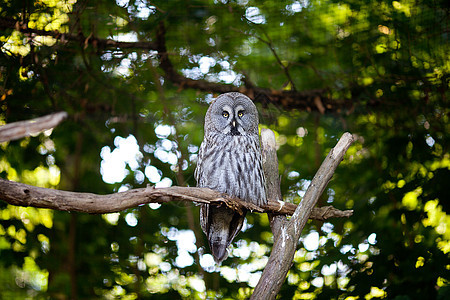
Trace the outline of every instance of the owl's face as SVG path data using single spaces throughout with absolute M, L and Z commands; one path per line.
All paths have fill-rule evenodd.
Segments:
M 223 134 L 233 136 L 254 134 L 258 134 L 258 113 L 256 108 L 252 101 L 246 96 L 240 93 L 227 93 L 221 95 L 212 103 L 206 116 L 205 125 L 205 131 L 214 130 Z

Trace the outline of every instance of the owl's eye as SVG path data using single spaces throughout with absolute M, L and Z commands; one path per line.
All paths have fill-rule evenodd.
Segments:
M 238 114 L 239 119 L 240 118 L 243 117 L 244 113 L 243 111 L 239 111 Z
M 229 117 L 229 113 L 225 111 L 224 112 L 223 110 L 222 115 L 224 118 L 228 118 Z

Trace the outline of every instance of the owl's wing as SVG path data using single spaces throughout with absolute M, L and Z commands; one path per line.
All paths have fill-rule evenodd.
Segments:
M 208 235 L 207 233 L 209 229 L 208 215 L 209 205 L 207 204 L 202 204 L 200 208 L 200 224 L 202 229 L 206 236 L 207 235 Z

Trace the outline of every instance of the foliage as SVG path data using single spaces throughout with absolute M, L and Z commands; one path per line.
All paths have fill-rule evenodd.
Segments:
M 176 71 L 188 78 L 238 86 L 249 84 L 274 90 L 326 90 L 326 96 L 349 103 L 349 111 L 313 112 L 288 108 L 260 100 L 261 124 L 276 131 L 283 197 L 298 203 L 323 158 L 345 130 L 358 136 L 320 202 L 342 209 L 355 209 L 351 219 L 310 223 L 302 238 L 292 267 L 278 297 L 300 299 L 364 299 L 379 298 L 415 299 L 448 298 L 450 237 L 449 203 L 450 159 L 448 148 L 448 87 L 449 83 L 448 4 L 443 1 L 366 1 L 362 0 L 290 1 L 107 1 L 43 0 L 39 1 L 5 1 L 0 4 L 0 121 L 5 124 L 65 109 L 71 117 L 52 131 L 0 145 L 0 169 L 1 177 L 38 186 L 103 194 L 149 185 L 196 185 L 193 176 L 197 151 L 203 136 L 202 126 L 207 104 L 217 94 L 177 86 L 164 76 L 156 49 L 132 48 L 104 48 L 92 42 L 92 38 L 154 42 L 160 22 L 165 24 L 168 53 Z M 237 238 L 229 258 L 219 267 L 213 266 L 198 221 L 198 208 L 177 204 L 139 207 L 115 214 L 88 215 L 9 206 L 0 201 L 0 298 L 187 298 L 210 298 L 243 299 L 249 296 L 270 253 L 272 237 L 267 216 L 249 213 L 246 228 Z M 1 25 L 12 18 L 33 30 L 51 31 L 82 36 L 83 42 L 34 33 Z

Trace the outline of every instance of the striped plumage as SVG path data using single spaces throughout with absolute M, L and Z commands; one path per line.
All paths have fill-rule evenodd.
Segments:
M 205 118 L 205 135 L 199 151 L 198 160 L 195 176 L 199 187 L 207 187 L 253 203 L 257 205 L 262 205 L 266 203 L 265 182 L 262 167 L 261 152 L 258 131 L 258 114 L 255 106 L 249 98 L 239 93 L 227 93 L 220 96 L 210 105 Z M 202 205 L 201 209 L 200 220 L 203 230 L 207 236 L 213 256 L 218 263 L 226 258 L 226 250 L 236 235 L 241 229 L 245 217 L 225 207 Z

